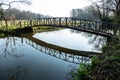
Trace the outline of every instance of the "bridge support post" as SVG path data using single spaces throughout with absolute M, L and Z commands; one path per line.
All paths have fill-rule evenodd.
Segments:
M 46 17 L 46 23 L 48 26 L 49 21 L 48 17 L 47 19 Z
M 22 25 L 20 20 L 20 28 L 22 28 Z
M 61 18 L 59 18 L 59 26 L 61 26 Z
M 47 26 L 49 23 L 49 18 L 47 18 L 46 20 Z
M 91 23 L 92 22 L 88 21 L 88 25 L 89 29 L 92 29 Z
M 26 22 L 24 20 L 24 27 L 26 27 Z
M 44 25 L 48 24 L 46 22 L 46 17 L 44 20 Z
M 49 17 L 48 19 L 47 17 L 47 22 L 48 20 L 47 25 L 49 25 L 50 21 Z
M 83 26 L 82 25 L 81 26 L 82 22 L 80 19 L 80 23 L 79 21 L 80 24 L 79 27 Z
M 43 25 L 45 25 L 45 21 L 46 19 L 44 17 L 43 21 Z
M 74 26 L 76 26 L 76 18 L 74 21 Z
M 71 20 L 71 26 L 73 26 L 73 17 Z
M 95 24 L 95 31 L 98 31 L 96 30 L 98 26 L 97 25 L 97 21 Z
M 30 20 L 30 26 L 32 26 L 32 20 Z
M 65 26 L 68 26 L 68 20 L 67 22 L 68 18 L 65 18 Z
M 49 17 L 48 19 L 48 24 L 46 25 L 49 25 L 50 24 L 51 26 L 50 19 Z
M 53 18 L 53 25 L 57 24 L 56 23 L 56 18 Z

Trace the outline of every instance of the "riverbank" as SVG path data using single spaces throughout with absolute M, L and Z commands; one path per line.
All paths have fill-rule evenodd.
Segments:
M 90 64 L 84 64 L 86 63 L 80 64 L 80 65 L 78 69 L 76 71 L 72 72 L 71 71 L 73 78 L 73 80 L 120 80 L 120 40 L 118 35 L 117 37 L 114 37 L 111 42 L 111 43 L 108 44 L 102 48 L 102 50 L 104 54 L 101 56 L 92 58 L 92 63 Z
M 14 28 L 10 30 L 0 30 L 0 37 L 2 38 L 8 35 L 12 35 L 19 36 L 22 34 L 36 32 L 36 31 L 43 32 L 48 31 L 59 30 L 60 28 L 53 27 L 47 26 L 40 26 L 36 27 L 29 27 L 19 28 L 15 28 L 14 30 Z

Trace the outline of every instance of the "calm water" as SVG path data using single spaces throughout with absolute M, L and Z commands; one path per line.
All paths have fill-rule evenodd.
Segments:
M 102 46 L 103 42 L 103 37 L 93 35 L 86 33 L 75 31 L 68 29 L 64 29 L 62 30 L 48 32 L 36 33 L 30 36 L 33 37 L 28 39 L 29 38 L 12 37 L 0 38 L 0 80 L 42 80 L 67 80 L 69 76 L 69 74 L 68 73 L 74 68 L 78 67 L 78 64 L 75 63 L 76 59 L 73 59 L 73 57 L 77 58 L 78 57 L 83 60 L 78 60 L 81 62 L 91 62 L 87 58 L 76 55 L 67 54 L 53 49 L 47 47 L 39 42 L 40 44 L 34 42 L 37 40 L 43 41 L 47 43 L 53 44 L 70 49 L 85 51 L 89 51 L 100 52 L 100 51 L 98 48 Z M 99 45 L 98 46 L 98 41 L 101 44 Z

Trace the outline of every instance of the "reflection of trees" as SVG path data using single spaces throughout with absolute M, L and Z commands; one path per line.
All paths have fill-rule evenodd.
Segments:
M 75 80 L 74 77 L 75 72 L 77 71 L 78 65 L 76 66 L 70 65 L 70 71 L 67 73 L 66 78 L 68 80 Z
M 104 44 L 105 46 L 106 41 L 107 43 L 107 38 L 97 35 L 91 34 L 92 33 L 83 32 L 75 30 L 71 30 L 71 32 L 75 33 L 79 33 L 80 35 L 80 33 L 84 36 L 88 38 L 89 36 L 90 40 L 89 38 L 89 44 L 93 44 L 95 49 L 95 50 L 99 50 Z
M 90 44 L 93 44 L 94 42 L 95 49 L 100 49 L 104 44 L 105 46 L 106 41 L 106 38 L 104 37 L 99 36 L 95 35 L 96 36 L 91 36 L 90 40 L 89 41 Z
M 20 57 L 24 56 L 16 53 L 15 52 L 17 51 L 16 47 L 17 45 L 20 46 L 16 41 L 17 41 L 16 37 L 7 37 L 4 39 L 5 41 L 4 40 L 5 44 L 4 42 L 2 46 L 1 44 L 1 51 L 0 58 L 8 57 L 6 56 L 8 55 L 19 58 Z
M 5 74 L 5 79 L 8 80 L 28 80 L 28 72 L 29 74 L 28 68 L 20 67 L 22 66 L 16 65 L 18 66 L 6 68 L 4 72 Z
M 89 44 L 93 44 L 94 46 L 95 51 L 96 50 L 100 50 L 100 48 L 106 44 L 107 39 L 108 38 L 97 35 L 95 35 L 88 33 L 83 33 L 83 35 L 90 38 L 89 40 Z
M 70 28 L 70 32 L 73 33 L 79 33 L 79 34 L 83 32 L 77 30 L 71 29 Z

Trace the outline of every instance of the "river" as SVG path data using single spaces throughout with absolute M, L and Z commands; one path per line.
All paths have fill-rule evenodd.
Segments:
M 92 52 L 96 52 L 100 53 L 101 51 L 101 47 L 106 44 L 105 43 L 106 39 L 103 37 L 87 33 L 79 31 L 68 29 L 63 29 L 54 31 L 39 32 L 35 32 L 30 35 L 22 37 L 8 36 L 10 37 L 0 38 L 0 80 L 68 80 L 69 77 L 70 79 L 69 73 L 71 70 L 76 68 L 80 65 L 78 64 L 82 62 L 90 63 L 90 61 L 91 59 L 85 56 L 78 55 L 79 50 L 80 51 L 85 52 L 83 51 Z M 72 52 L 69 51 L 74 51 L 74 53 Z

